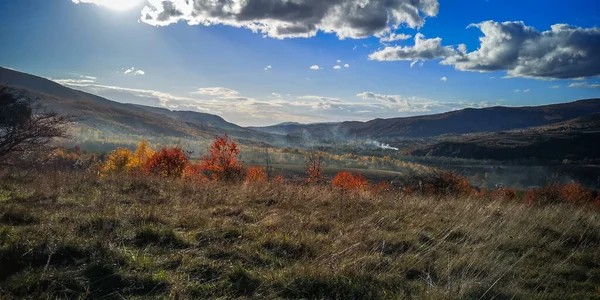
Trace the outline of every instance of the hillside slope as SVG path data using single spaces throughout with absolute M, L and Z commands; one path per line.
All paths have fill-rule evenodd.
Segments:
M 471 108 L 439 114 L 403 118 L 377 119 L 366 122 L 345 122 L 333 124 L 288 124 L 263 127 L 254 127 L 253 129 L 276 134 L 304 135 L 309 134 L 314 137 L 323 138 L 349 137 L 354 138 L 396 138 L 409 137 L 414 138 L 431 137 L 446 134 L 463 134 L 479 132 L 490 132 L 524 128 L 551 124 L 591 114 L 600 112 L 600 99 L 588 99 L 568 103 L 529 107 L 494 107 L 478 109 Z
M 422 146 L 403 151 L 407 154 L 422 156 L 439 156 L 481 159 L 512 160 L 534 159 L 539 160 L 553 160 L 559 162 L 565 159 L 579 161 L 584 160 L 590 163 L 600 163 L 600 117 L 600 113 L 594 114 L 554 124 L 524 129 L 499 132 L 474 134 L 455 137 L 445 137 L 443 141 Z
M 234 137 L 265 140 L 274 140 L 269 134 L 253 131 L 228 122 L 216 115 L 189 111 L 173 111 L 163 108 L 115 102 L 92 94 L 68 88 L 50 80 L 40 77 L 0 67 L 0 85 L 9 86 L 17 93 L 25 93 L 32 97 L 39 99 L 45 106 L 60 113 L 78 115 L 79 122 L 95 129 L 120 134 L 159 135 L 177 137 L 211 137 L 216 134 L 222 134 L 226 133 Z

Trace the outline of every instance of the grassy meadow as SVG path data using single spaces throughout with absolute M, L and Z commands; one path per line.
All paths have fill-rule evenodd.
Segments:
M 592 204 L 581 205 L 565 203 L 534 205 L 514 200 L 488 200 L 470 197 L 421 196 L 392 191 L 376 193 L 371 191 L 346 192 L 329 186 L 276 183 L 224 183 L 125 175 L 101 177 L 83 172 L 3 172 L 0 177 L 0 299 L 44 299 L 66 298 L 97 299 L 280 298 L 299 299 L 600 299 L 600 221 L 598 208 Z

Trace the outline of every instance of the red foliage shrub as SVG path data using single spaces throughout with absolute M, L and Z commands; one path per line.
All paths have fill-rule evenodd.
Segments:
M 549 204 L 561 202 L 562 198 L 561 195 L 562 185 L 556 184 L 550 184 L 543 187 L 527 191 L 525 195 L 524 200 L 531 204 Z
M 560 192 L 560 195 L 563 201 L 566 201 L 572 203 L 585 203 L 594 201 L 594 192 L 591 190 L 581 186 L 582 185 L 575 183 L 571 183 L 573 184 L 568 184 L 563 186 Z
M 359 174 L 353 174 L 349 172 L 339 172 L 335 177 L 332 182 L 332 186 L 340 188 L 343 190 L 355 191 L 367 189 L 369 186 L 369 182 L 363 177 Z
M 209 155 L 203 157 L 202 167 L 210 174 L 213 180 L 237 180 L 242 178 L 243 172 L 243 165 L 239 163 L 237 156 L 239 155 L 240 150 L 235 142 L 229 139 L 227 135 L 223 136 L 216 136 L 215 140 L 209 150 Z
M 372 189 L 374 193 L 384 193 L 390 191 L 391 191 L 391 187 L 389 183 L 385 181 L 380 181 L 382 182 L 379 182 L 375 185 L 374 185 Z
M 198 181 L 202 182 L 206 182 L 210 180 L 206 177 L 204 173 L 205 171 L 202 165 L 194 164 L 195 165 L 189 164 L 185 169 L 183 174 L 184 178 Z
M 184 171 L 188 163 L 188 160 L 184 152 L 181 148 L 176 147 L 168 149 L 164 148 L 159 152 L 155 154 L 148 160 L 144 166 L 144 172 L 148 175 L 155 175 L 163 177 L 182 177 Z
M 246 183 L 265 183 L 267 180 L 267 175 L 262 167 L 248 167 L 246 171 Z
M 493 199 L 502 200 L 512 200 L 516 198 L 516 193 L 514 190 L 507 187 L 501 187 L 492 191 L 491 196 Z

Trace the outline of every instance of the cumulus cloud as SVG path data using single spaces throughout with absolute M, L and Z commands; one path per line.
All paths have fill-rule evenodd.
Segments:
M 134 75 L 132 76 L 141 75 L 145 75 L 145 72 L 142 70 L 136 70 L 133 66 L 132 68 L 125 70 L 123 74 L 128 75 Z
M 333 67 L 334 69 L 338 70 L 342 68 L 341 66 L 337 65 Z
M 336 62 L 338 63 L 338 64 L 342 62 L 343 61 L 338 59 Z
M 440 79 L 440 80 L 445 82 L 449 79 L 445 76 Z
M 522 22 L 502 22 L 487 21 L 481 23 L 469 25 L 481 30 L 484 36 L 480 38 L 480 45 L 477 50 L 469 53 L 459 51 L 454 55 L 450 55 L 440 63 L 453 66 L 458 70 L 483 72 L 505 70 L 509 77 L 523 77 L 543 79 L 585 78 L 600 75 L 600 28 L 584 28 L 561 24 L 552 25 L 550 30 L 541 32 L 534 28 L 526 25 Z
M 411 28 L 423 27 L 426 17 L 436 16 L 440 10 L 438 0 L 389 0 L 349 1 L 297 0 L 293 1 L 277 0 L 230 0 L 226 1 L 186 0 L 148 0 L 148 5 L 142 9 L 141 21 L 151 25 L 163 26 L 182 21 L 186 22 L 190 25 L 202 25 L 206 26 L 223 25 L 248 29 L 254 32 L 259 32 L 266 36 L 280 39 L 298 37 L 311 37 L 316 35 L 319 31 L 336 34 L 340 39 L 349 38 L 363 38 L 375 35 L 381 35 L 396 29 L 401 25 L 405 25 Z
M 344 67 L 345 68 L 350 68 L 350 65 L 349 64 L 345 64 Z
M 323 69 L 319 66 L 317 65 L 313 65 L 309 68 L 312 70 L 318 70 Z
M 403 34 L 398 34 L 392 33 L 388 35 L 381 38 L 380 37 L 380 42 L 384 43 L 387 42 L 392 42 L 402 40 L 407 40 L 413 37 L 411 36 L 413 35 Z
M 273 68 L 271 67 L 273 66 L 269 65 L 265 67 L 264 70 L 269 70 Z
M 458 45 L 456 49 L 449 46 L 442 46 L 442 38 L 425 39 L 422 34 L 415 35 L 415 46 L 402 46 L 386 47 L 369 55 L 369 59 L 383 61 L 412 60 L 411 67 L 418 61 L 441 59 L 441 64 L 454 66 L 456 70 L 465 71 L 487 72 L 496 71 L 507 71 L 507 77 L 520 77 L 542 79 L 562 79 L 585 78 L 600 76 L 600 27 L 584 28 L 563 24 L 552 25 L 550 30 L 540 31 L 521 22 L 503 22 L 487 21 L 482 23 L 472 24 L 467 28 L 479 28 L 483 34 L 477 51 L 468 52 L 465 44 Z
M 442 39 L 438 37 L 436 38 L 426 39 L 424 35 L 419 33 L 414 38 L 415 46 L 388 46 L 383 49 L 370 54 L 369 57 L 370 60 L 385 61 L 396 61 L 400 60 L 409 61 L 413 61 L 412 65 L 420 60 L 430 60 L 444 58 L 455 54 L 456 50 L 448 46 L 442 46 Z
M 568 86 L 571 88 L 600 88 L 600 83 L 590 84 L 586 82 L 579 82 L 577 83 L 573 83 Z

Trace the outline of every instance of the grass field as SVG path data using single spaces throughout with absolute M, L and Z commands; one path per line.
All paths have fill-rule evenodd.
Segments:
M 343 193 L 328 186 L 307 186 L 284 184 L 247 185 L 160 180 L 143 177 L 111 177 L 102 179 L 83 173 L 3 174 L 0 181 L 0 299 L 77 298 L 121 299 L 126 298 L 294 298 L 319 299 L 600 299 L 600 222 L 598 209 L 590 206 L 560 204 L 544 206 L 531 206 L 518 202 L 408 196 L 398 193 L 371 194 L 366 192 L 358 194 Z

